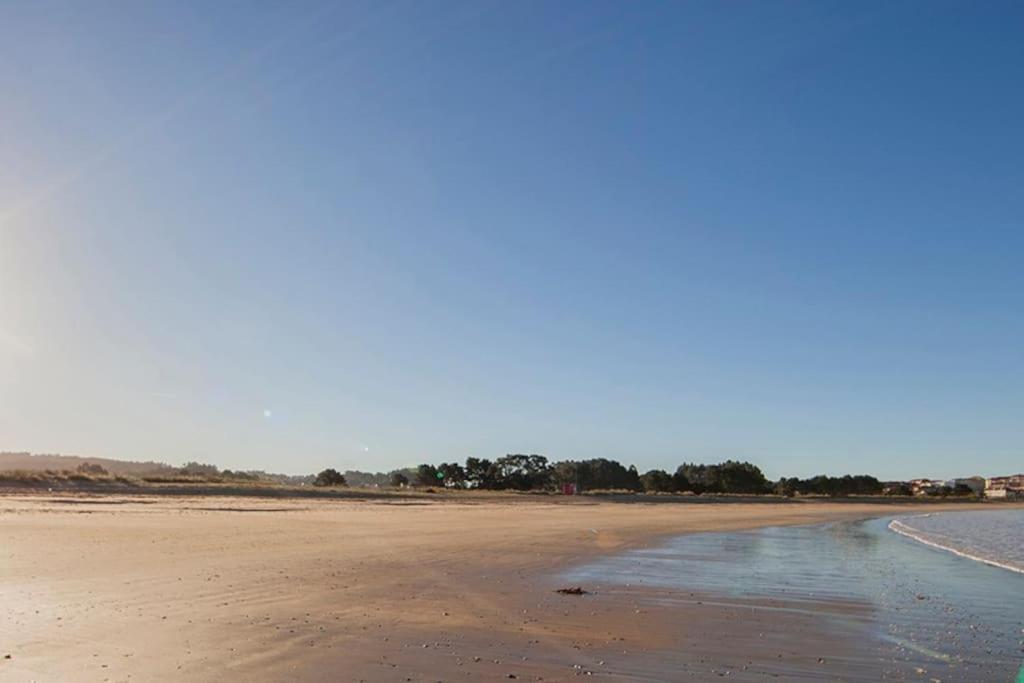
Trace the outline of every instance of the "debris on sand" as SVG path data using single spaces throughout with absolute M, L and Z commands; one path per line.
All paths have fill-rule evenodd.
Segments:
M 578 585 L 574 587 L 566 587 L 557 589 L 556 592 L 561 594 L 574 595 L 582 595 L 590 593 Z

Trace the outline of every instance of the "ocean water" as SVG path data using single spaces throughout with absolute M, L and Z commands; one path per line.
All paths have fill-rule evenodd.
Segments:
M 609 556 L 570 571 L 565 579 L 579 583 L 678 589 L 681 597 L 691 591 L 741 598 L 777 598 L 791 604 L 805 603 L 811 609 L 823 601 L 857 600 L 871 605 L 864 653 L 873 673 L 864 680 L 940 680 L 946 682 L 1024 681 L 1024 573 L 986 563 L 1019 566 L 1024 512 L 1007 510 L 908 516 L 811 526 L 767 528 L 748 532 L 692 534 L 675 538 L 661 546 Z M 905 526 L 899 534 L 889 527 L 894 521 Z M 910 528 L 921 540 L 904 535 Z M 969 559 L 966 555 L 982 557 L 985 561 Z
M 951 552 L 963 557 L 1024 574 L 1024 510 L 990 510 L 992 511 L 946 512 L 897 517 L 890 524 L 890 529 L 933 547 Z

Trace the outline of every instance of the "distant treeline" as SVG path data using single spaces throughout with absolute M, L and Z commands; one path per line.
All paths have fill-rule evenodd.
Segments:
M 470 457 L 464 463 L 446 462 L 375 473 L 350 470 L 342 473 L 331 467 L 315 475 L 291 476 L 256 471 L 220 470 L 214 465 L 190 462 L 169 472 L 162 473 L 162 477 L 202 478 L 208 481 L 264 481 L 295 485 L 374 487 L 435 487 L 457 489 L 539 491 L 561 490 L 565 485 L 572 485 L 577 492 L 608 490 L 655 493 L 821 495 L 827 496 L 878 495 L 883 493 L 883 484 L 877 478 L 867 475 L 833 477 L 821 475 L 809 479 L 783 478 L 774 483 L 769 481 L 758 467 L 750 463 L 730 460 L 717 464 L 683 463 L 672 473 L 656 469 L 640 474 L 634 466 L 625 466 L 614 460 L 599 458 L 578 461 L 568 460 L 551 463 L 542 455 L 509 454 L 493 460 Z M 893 493 L 910 495 L 908 490 L 898 489 Z
M 820 475 L 812 478 L 803 480 L 796 478 L 782 478 L 776 483 L 774 492 L 784 495 L 792 495 L 797 494 L 804 495 L 811 494 L 835 496 L 850 495 L 877 495 L 883 493 L 883 484 L 873 476 L 865 475 L 834 477 Z M 898 494 L 911 495 L 909 488 L 896 490 Z
M 509 454 L 493 460 L 470 457 L 464 463 L 444 462 L 436 465 L 427 463 L 412 468 L 384 473 L 345 472 L 341 479 L 349 486 L 407 486 L 461 489 L 537 491 L 560 490 L 568 484 L 577 492 L 605 490 L 657 493 L 817 495 L 838 496 L 883 494 L 883 484 L 877 478 L 867 475 L 832 477 L 821 475 L 809 479 L 785 478 L 773 483 L 766 478 L 760 468 L 750 463 L 730 460 L 716 464 L 683 463 L 672 473 L 657 469 L 640 474 L 634 466 L 625 466 L 614 460 L 600 458 L 577 461 L 569 460 L 551 463 L 542 455 Z M 333 470 L 320 480 L 337 482 Z
M 97 458 L 51 455 L 39 456 L 26 453 L 0 453 L 0 469 L 51 470 L 98 478 L 126 475 L 152 482 L 260 482 L 295 485 L 373 487 L 429 487 L 460 489 L 535 491 L 556 491 L 569 486 L 577 492 L 600 491 L 621 491 L 654 493 L 811 495 L 834 496 L 865 495 L 912 495 L 907 484 L 886 485 L 870 475 L 818 476 L 807 479 L 785 478 L 771 483 L 755 464 L 731 460 L 716 464 L 683 463 L 673 473 L 656 468 L 640 474 L 636 468 L 605 458 L 551 462 L 543 455 L 509 454 L 494 460 L 470 457 L 464 463 L 445 462 L 376 473 L 351 470 L 342 473 L 332 468 L 313 475 L 292 476 L 253 470 L 222 470 L 211 464 L 189 462 L 179 468 L 161 463 L 136 463 Z M 950 495 L 967 494 L 955 489 Z
M 220 469 L 215 465 L 191 461 L 182 466 L 154 475 L 145 475 L 141 477 L 144 481 L 161 482 L 180 482 L 201 481 L 215 483 L 254 482 L 260 482 L 290 485 L 304 485 L 312 483 L 315 478 L 311 475 L 301 475 L 297 476 L 271 473 L 260 470 L 242 470 Z

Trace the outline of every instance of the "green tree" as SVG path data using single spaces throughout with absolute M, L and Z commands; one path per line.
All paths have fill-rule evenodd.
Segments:
M 466 479 L 470 486 L 482 489 L 487 489 L 494 488 L 494 465 L 490 460 L 471 457 L 466 459 L 465 472 Z
M 783 477 L 774 485 L 773 490 L 775 494 L 787 497 L 793 497 L 798 491 L 799 480 L 796 478 L 787 478 Z
M 681 466 L 672 476 L 672 490 L 683 492 L 693 490 L 690 480 Z
M 748 462 L 739 462 L 730 460 L 718 466 L 717 478 L 722 491 L 728 493 L 753 494 L 763 494 L 771 491 L 771 485 L 758 467 Z
M 552 468 L 552 479 L 557 484 L 575 484 L 580 491 L 593 490 L 626 489 L 634 491 L 641 490 L 640 478 L 634 466 L 626 467 L 616 461 L 603 458 L 597 458 L 580 461 L 562 461 L 554 464 Z
M 180 470 L 181 474 L 193 476 L 214 477 L 219 474 L 219 469 L 214 465 L 201 463 L 192 461 L 185 464 Z
M 427 487 L 432 486 L 436 486 L 440 484 L 437 468 L 430 464 L 420 464 L 417 469 L 415 481 L 417 485 Z
M 674 482 L 673 477 L 663 470 L 653 469 L 639 476 L 640 484 L 645 492 L 670 492 L 674 490 Z
M 317 474 L 312 485 L 319 487 L 327 487 L 346 486 L 347 483 L 344 476 L 336 470 L 332 468 L 328 468 Z
M 451 488 L 464 488 L 466 484 L 466 473 L 463 467 L 459 463 L 442 463 L 438 468 L 439 479 L 444 486 Z
M 685 480 L 688 484 L 688 488 L 696 493 L 732 493 L 753 494 L 766 493 L 772 490 L 771 485 L 758 467 L 750 463 L 729 460 L 723 463 L 712 465 L 683 463 L 676 472 L 677 486 L 682 491 L 681 483 Z
M 833 477 L 825 475 L 818 475 L 809 479 L 790 478 L 781 480 L 775 487 L 776 492 L 785 494 L 789 491 L 803 495 L 825 495 L 830 496 L 867 495 L 878 495 L 883 493 L 884 485 L 876 478 L 869 475 L 845 475 L 841 477 Z
M 492 469 L 494 473 L 494 488 L 503 489 L 528 490 L 538 490 L 548 488 L 551 482 L 551 468 L 546 457 L 539 455 L 509 454 L 497 460 Z

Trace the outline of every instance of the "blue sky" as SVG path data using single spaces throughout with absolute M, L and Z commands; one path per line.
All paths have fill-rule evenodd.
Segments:
M 731 458 L 750 459 L 772 476 L 869 471 L 885 478 L 1017 471 L 1024 460 L 1024 191 L 1023 8 L 1018 2 L 742 2 L 4 3 L 0 15 L 0 449 L 217 464 L 298 473 L 330 466 L 369 469 L 533 451 L 555 458 L 611 457 L 646 468 Z

